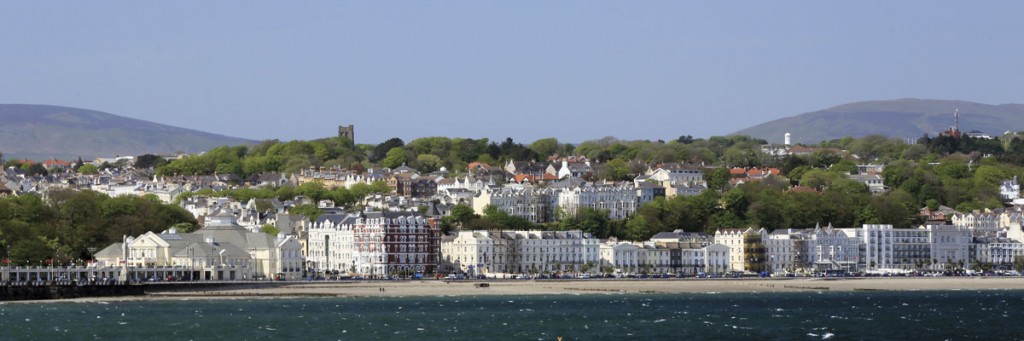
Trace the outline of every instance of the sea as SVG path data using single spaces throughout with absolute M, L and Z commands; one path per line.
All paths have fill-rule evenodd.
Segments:
M 738 293 L 643 294 L 592 294 L 568 295 L 348 298 L 300 298 L 76 301 L 0 304 L 0 340 L 466 340 L 1007 340 L 1024 339 L 1024 291 L 1017 290 L 977 291 Z

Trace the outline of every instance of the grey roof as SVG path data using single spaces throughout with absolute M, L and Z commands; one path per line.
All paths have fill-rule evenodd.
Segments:
M 435 217 L 440 216 L 442 215 L 438 209 L 437 205 L 429 205 L 429 206 L 425 215 L 427 216 L 431 216 Z
M 260 249 L 271 248 L 274 246 L 274 237 L 264 233 L 254 233 L 249 231 L 237 224 L 210 224 L 194 232 L 193 234 L 212 237 L 216 243 L 226 243 L 247 249 L 252 248 L 256 248 Z
M 554 188 L 561 188 L 580 187 L 585 185 L 587 183 L 583 179 L 576 177 L 570 177 L 565 179 L 557 181 L 552 183 L 549 187 Z
M 231 258 L 241 258 L 250 256 L 250 254 L 236 246 L 229 243 L 217 243 L 211 244 L 204 242 L 197 242 L 188 245 L 175 254 L 174 257 L 191 258 L 209 258 L 221 256 L 221 250 L 225 250 L 223 256 Z
M 375 219 L 384 218 L 395 219 L 401 217 L 421 217 L 422 215 L 418 213 L 409 212 L 389 211 L 374 211 L 372 212 L 363 212 L 362 216 L 369 219 Z
M 321 224 L 325 222 L 329 222 L 333 224 L 354 224 L 356 219 L 359 217 L 347 214 L 321 214 L 316 220 L 316 224 Z
M 407 166 L 404 163 L 403 165 L 392 170 L 392 172 L 397 173 L 415 173 L 419 172 L 417 170 Z
M 651 237 L 650 239 L 672 239 L 677 238 L 680 236 L 679 235 L 673 232 L 661 232 Z
M 122 248 L 124 243 L 114 243 L 109 246 L 99 251 L 92 256 L 95 258 L 119 258 L 123 256 L 123 252 Z

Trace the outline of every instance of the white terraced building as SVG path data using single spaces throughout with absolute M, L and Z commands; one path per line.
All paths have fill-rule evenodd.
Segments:
M 628 242 L 612 240 L 608 241 L 600 245 L 601 267 L 612 267 L 616 272 L 629 273 L 635 273 L 641 270 L 642 257 L 640 254 L 644 249 L 632 243 Z
M 857 266 L 861 259 L 859 251 L 860 243 L 855 229 L 849 228 L 833 228 L 831 224 L 824 228 L 817 226 L 810 234 L 807 243 L 810 264 L 814 270 L 820 271 L 841 269 L 851 271 L 858 271 Z
M 510 215 L 523 218 L 533 223 L 550 222 L 553 218 L 553 210 L 550 196 L 547 191 L 529 186 L 524 186 L 518 188 L 508 186 L 499 188 L 486 188 L 473 198 L 473 209 L 478 214 L 484 214 L 485 207 L 492 205 L 499 210 Z
M 478 231 L 459 231 L 456 235 L 442 237 L 441 246 L 441 262 L 440 271 L 447 273 L 466 273 L 472 276 L 479 274 L 487 274 L 493 272 L 509 272 L 508 263 L 509 256 L 507 247 L 501 247 L 501 251 L 499 251 L 492 234 L 500 239 L 500 232 Z
M 310 269 L 320 272 L 329 271 L 356 275 L 379 276 L 398 274 L 431 273 L 436 270 L 439 241 L 439 230 L 434 221 L 417 213 L 396 211 L 373 211 L 350 214 L 322 216 L 312 223 L 308 231 L 307 250 Z
M 600 261 L 599 240 L 579 230 L 571 231 L 460 231 L 454 235 L 445 237 L 441 244 L 441 268 L 446 272 L 475 274 L 492 274 L 566 272 L 582 272 L 586 269 L 595 272 Z
M 637 189 L 632 183 L 625 182 L 614 184 L 595 184 L 587 183 L 582 185 L 556 189 L 559 208 L 568 216 L 575 216 L 583 207 L 601 210 L 609 210 L 609 219 L 624 219 L 636 212 L 639 201 Z
M 318 217 L 309 227 L 307 241 L 307 267 L 316 271 L 324 271 L 346 273 L 354 273 L 355 258 L 353 256 L 354 244 L 354 234 L 352 229 L 358 219 L 358 215 L 342 214 L 325 214 Z
M 801 235 L 797 233 L 792 229 L 778 229 L 769 234 L 766 245 L 768 256 L 769 268 L 772 273 L 795 273 L 801 266 L 797 265 L 804 263 L 799 260 L 806 257 L 806 251 L 801 252 L 801 249 L 806 249 L 806 243 Z

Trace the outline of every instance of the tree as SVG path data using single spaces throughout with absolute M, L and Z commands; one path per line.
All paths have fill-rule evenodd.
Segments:
M 86 164 L 79 167 L 78 172 L 78 173 L 88 175 L 93 175 L 98 174 L 98 170 L 96 166 L 92 164 Z
M 786 220 L 783 214 L 783 206 L 782 202 L 771 200 L 756 201 L 750 205 L 746 214 L 752 225 L 762 227 L 768 230 L 773 230 L 777 228 L 786 228 Z
M 176 229 L 178 233 L 189 233 L 193 232 L 197 229 L 197 225 L 185 222 L 181 223 L 179 223 L 172 226 L 172 227 Z
M 466 205 L 462 204 L 457 205 L 453 206 L 450 212 L 450 217 L 456 222 L 460 224 L 464 223 L 470 220 L 478 217 L 472 208 Z
M 892 152 L 894 148 L 890 141 L 892 139 L 879 135 L 867 135 L 851 142 L 848 146 L 850 152 L 859 156 L 861 160 L 868 162 L 874 161 L 880 157 L 884 156 L 888 152 Z
M 157 155 L 149 154 L 144 154 L 136 157 L 134 167 L 138 169 L 143 169 L 156 168 L 168 162 L 162 157 Z
M 843 159 L 829 167 L 829 171 L 839 174 L 858 174 L 858 169 L 856 163 L 851 160 L 847 159 Z
M 609 233 L 609 227 L 608 229 L 609 219 L 609 210 L 601 210 L 585 207 L 580 209 L 577 215 L 577 219 L 579 223 L 580 230 L 590 234 L 597 238 L 603 239 L 608 237 Z
M 302 215 L 308 218 L 312 221 L 314 220 L 322 214 L 322 211 L 315 205 L 296 205 L 288 209 L 288 214 Z
M 720 211 L 713 214 L 709 219 L 708 227 L 704 232 L 712 234 L 719 228 L 741 228 L 748 225 L 747 222 L 732 212 L 728 211 Z
M 54 249 L 46 242 L 42 239 L 38 238 L 29 238 L 14 245 L 9 252 L 9 257 L 13 263 L 24 265 L 39 265 L 41 261 L 52 258 L 54 254 Z
M 606 168 L 604 179 L 616 180 L 617 181 L 630 180 L 636 175 L 631 172 L 631 168 L 629 164 L 621 159 L 615 158 L 605 164 Z
M 811 169 L 804 173 L 801 178 L 800 183 L 801 186 L 813 188 L 819 191 L 823 191 L 827 187 L 837 178 L 836 174 L 817 169 Z
M 388 168 L 396 168 L 401 166 L 406 163 L 405 150 L 401 147 L 395 147 L 388 151 L 385 158 L 381 162 L 381 166 Z
M 327 191 L 324 187 L 323 183 L 318 181 L 314 181 L 310 182 L 306 182 L 300 185 L 297 190 L 298 193 L 305 196 L 309 198 L 315 202 L 319 201 L 327 196 Z
M 432 154 L 421 154 L 417 156 L 418 169 L 425 172 L 432 172 L 439 169 L 444 164 L 440 157 Z
M 26 173 L 31 176 L 45 176 L 49 174 L 48 170 L 40 163 L 35 163 L 28 165 L 25 169 Z
M 724 191 L 729 183 L 731 176 L 728 169 L 723 167 L 719 167 L 711 170 L 704 175 L 707 180 L 707 184 L 709 189 L 720 191 Z
M 268 234 L 272 236 L 277 236 L 281 231 L 280 229 L 273 225 L 269 224 L 265 224 L 261 226 L 260 230 L 263 234 L 264 233 Z
M 529 147 L 532 150 L 542 159 L 555 154 L 558 148 L 558 140 L 555 138 L 545 138 L 534 141 Z
M 387 155 L 393 148 L 400 147 L 404 146 L 404 142 L 399 138 L 395 137 L 387 140 L 383 143 L 379 144 L 372 149 L 372 152 L 369 158 L 371 162 L 377 162 L 384 159 Z

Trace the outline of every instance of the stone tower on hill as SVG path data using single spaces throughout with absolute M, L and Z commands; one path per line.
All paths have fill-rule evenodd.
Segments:
M 348 125 L 347 127 L 345 126 L 339 126 L 338 131 L 338 136 L 341 137 L 345 137 L 349 139 L 353 142 L 353 146 L 355 142 L 354 135 L 354 125 Z

